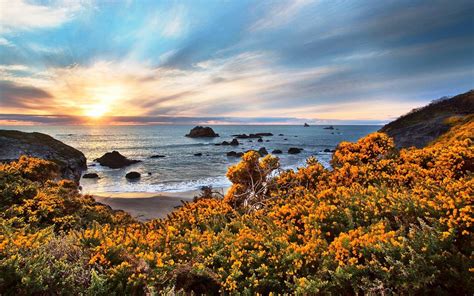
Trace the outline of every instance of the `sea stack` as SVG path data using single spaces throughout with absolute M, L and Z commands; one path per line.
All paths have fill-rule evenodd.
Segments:
M 186 137 L 196 138 L 207 137 L 219 137 L 219 134 L 215 133 L 212 128 L 208 127 L 199 126 L 195 126 L 189 133 L 190 134 L 186 134 Z
M 116 168 L 122 168 L 126 166 L 140 162 L 142 161 L 138 160 L 135 160 L 129 159 L 122 155 L 117 151 L 111 151 L 113 152 L 108 152 L 103 155 L 102 157 L 95 159 L 95 161 L 99 162 L 100 165 L 115 169 Z

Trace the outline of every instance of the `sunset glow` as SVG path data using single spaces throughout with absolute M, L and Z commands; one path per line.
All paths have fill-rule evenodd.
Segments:
M 397 2 L 389 3 L 369 1 L 345 5 L 335 2 L 299 1 L 257 2 L 235 1 L 229 2 L 211 1 L 205 4 L 199 2 L 129 1 L 122 5 L 114 2 L 89 1 L 77 2 L 48 1 L 39 3 L 19 0 L 12 7 L 6 2 L 0 3 L 0 107 L 0 122 L 42 122 L 40 116 L 61 116 L 62 123 L 81 124 L 76 117 L 109 118 L 110 123 L 144 124 L 155 123 L 232 123 L 299 124 L 303 122 L 317 123 L 378 124 L 386 122 L 442 96 L 456 94 L 471 89 L 474 75 L 472 2 L 468 1 L 453 5 L 441 2 L 436 5 Z M 32 22 L 22 11 L 30 11 L 36 16 Z

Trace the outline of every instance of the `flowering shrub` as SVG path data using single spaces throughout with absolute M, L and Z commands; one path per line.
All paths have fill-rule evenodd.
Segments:
M 271 173 L 278 168 L 278 159 L 268 156 L 262 159 L 254 152 L 245 153 L 242 162 L 228 169 L 228 177 L 234 184 L 223 199 L 207 194 L 173 212 L 165 219 L 140 223 L 121 213 L 95 203 L 90 196 L 81 196 L 73 183 L 66 181 L 52 182 L 54 166 L 44 161 L 22 158 L 19 162 L 0 166 L 1 222 L 0 241 L 0 291 L 5 294 L 16 292 L 23 294 L 41 293 L 106 295 L 115 294 L 145 294 L 185 292 L 244 294 L 292 293 L 307 294 L 473 294 L 473 267 L 474 184 L 472 172 L 474 156 L 472 137 L 472 121 L 464 120 L 432 145 L 425 148 L 396 150 L 391 139 L 384 134 L 374 133 L 354 143 L 341 143 L 332 157 L 332 170 L 326 169 L 313 158 L 308 159 L 307 165 L 295 171 L 285 171 L 275 176 Z

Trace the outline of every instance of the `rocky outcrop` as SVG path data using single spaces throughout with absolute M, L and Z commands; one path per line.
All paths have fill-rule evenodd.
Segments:
M 239 143 L 237 139 L 233 139 L 230 143 L 231 146 L 238 146 L 239 144 Z
M 272 154 L 282 154 L 283 153 L 282 150 L 278 149 L 276 149 L 272 151 Z
M 244 153 L 240 152 L 231 151 L 227 153 L 227 156 L 232 157 L 240 157 L 244 155 L 242 154 Z
M 138 172 L 133 171 L 129 172 L 125 175 L 126 179 L 135 180 L 140 178 L 141 176 L 142 175 Z
M 309 127 L 309 124 L 305 123 L 304 122 L 304 127 Z
M 201 153 L 195 153 L 194 156 L 198 156 L 199 157 L 204 155 Z
M 82 172 L 87 169 L 86 158 L 83 153 L 76 149 L 61 142 L 46 134 L 34 132 L 29 133 L 13 130 L 0 130 L 0 162 L 8 162 L 16 160 L 22 155 L 26 155 L 53 161 L 59 166 L 61 177 L 79 182 Z
M 411 112 L 384 126 L 380 131 L 385 133 L 394 139 L 395 143 L 398 148 L 409 147 L 413 146 L 419 148 L 423 147 L 427 145 L 449 130 L 450 126 L 447 121 L 450 117 L 459 116 L 465 116 L 474 113 L 474 89 L 466 93 L 450 98 L 443 98 L 434 101 L 430 104 L 424 107 L 412 110 Z
M 213 131 L 213 129 L 209 127 L 197 126 L 196 126 L 185 136 L 188 137 L 194 138 L 209 137 L 219 137 L 219 135 Z
M 300 153 L 303 149 L 301 148 L 292 147 L 288 149 L 288 154 L 296 154 Z
M 322 129 L 333 130 L 334 130 L 334 128 L 331 124 L 331 126 L 325 127 Z
M 163 155 L 153 155 L 149 158 L 155 159 L 156 158 L 164 158 L 167 156 Z
M 82 178 L 87 179 L 95 179 L 99 178 L 99 175 L 96 173 L 87 173 L 83 175 Z
M 105 153 L 102 157 L 93 160 L 99 162 L 100 165 L 115 169 L 116 168 L 122 168 L 142 161 L 138 160 L 135 160 L 129 159 L 122 155 L 117 151 L 111 151 L 113 152 L 109 152 Z
M 268 152 L 265 147 L 263 147 L 259 149 L 258 152 L 260 155 L 260 156 L 264 156 L 268 154 Z

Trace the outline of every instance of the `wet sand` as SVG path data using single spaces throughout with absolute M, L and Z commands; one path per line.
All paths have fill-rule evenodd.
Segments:
M 156 192 L 152 193 L 136 192 L 123 192 L 125 193 L 108 192 L 96 193 L 92 194 L 96 201 L 108 205 L 116 210 L 121 210 L 125 211 L 134 217 L 141 221 L 146 221 L 159 218 L 163 218 L 186 202 L 193 201 L 193 197 L 200 195 L 200 190 L 193 190 L 195 191 L 179 192 Z M 224 192 L 224 189 L 215 189 L 220 192 Z

